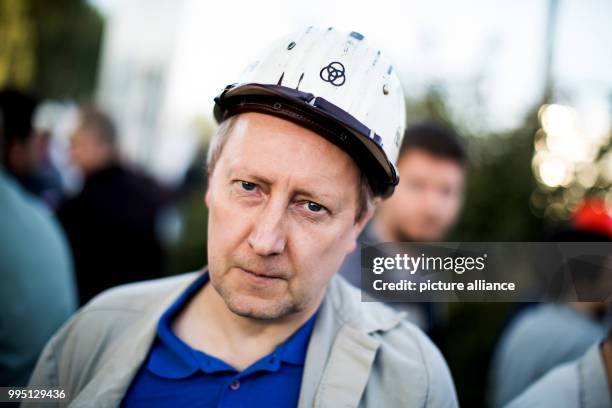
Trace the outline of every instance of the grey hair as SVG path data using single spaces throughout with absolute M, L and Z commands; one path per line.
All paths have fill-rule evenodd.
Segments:
M 209 177 L 211 176 L 218 160 L 222 152 L 224 146 L 229 138 L 229 135 L 235 124 L 239 115 L 234 115 L 221 123 L 214 133 L 210 141 L 207 153 L 206 161 L 207 173 Z
M 206 160 L 207 173 L 209 178 L 211 177 L 218 160 L 236 122 L 239 115 L 234 115 L 222 122 L 213 135 L 209 144 Z M 359 168 L 359 179 L 358 204 L 355 218 L 355 222 L 361 221 L 374 205 L 374 194 L 368 181 L 367 177 L 363 171 Z

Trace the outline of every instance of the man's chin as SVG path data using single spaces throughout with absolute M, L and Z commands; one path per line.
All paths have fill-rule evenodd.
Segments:
M 232 276 L 221 281 L 213 282 L 213 287 L 223 300 L 229 310 L 233 313 L 239 316 L 259 320 L 272 320 L 281 318 L 293 313 L 299 309 L 298 305 L 290 294 L 287 287 L 288 282 L 284 280 L 275 280 L 272 284 L 268 283 L 264 284 L 263 287 L 234 279 Z
M 250 296 L 246 297 L 232 297 L 229 299 L 224 298 L 225 303 L 230 311 L 235 314 L 242 317 L 258 320 L 273 320 L 281 318 L 295 312 L 293 305 L 289 302 L 284 302 L 274 299 L 269 300 L 259 299 L 254 299 Z

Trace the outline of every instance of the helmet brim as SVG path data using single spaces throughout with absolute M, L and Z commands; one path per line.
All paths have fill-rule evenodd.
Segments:
M 228 86 L 215 100 L 214 116 L 219 123 L 236 114 L 247 112 L 260 112 L 283 118 L 316 132 L 349 154 L 367 178 L 374 195 L 385 198 L 391 195 L 399 181 L 394 165 L 388 160 L 381 144 L 382 138 L 373 131 L 345 111 L 321 97 L 317 97 L 312 94 L 279 85 L 248 83 Z

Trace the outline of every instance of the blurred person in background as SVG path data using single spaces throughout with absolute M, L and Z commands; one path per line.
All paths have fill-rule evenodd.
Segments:
M 221 123 L 208 151 L 208 188 L 204 198 L 208 209 L 208 268 L 194 273 L 116 288 L 96 298 L 52 339 L 40 359 L 29 386 L 64 388 L 74 406 L 250 406 L 273 407 L 350 406 L 373 407 L 390 406 L 457 407 L 453 382 L 442 355 L 422 332 L 386 305 L 360 302 L 359 291 L 336 274 L 345 256 L 355 248 L 356 239 L 373 212 L 374 199 L 391 195 L 398 180 L 394 165 L 405 122 L 405 102 L 398 76 L 378 50 L 367 45 L 362 34 L 311 27 L 282 39 L 255 64 L 251 65 L 240 82 L 226 87 L 215 100 L 215 117 Z
M 602 302 L 583 302 L 569 302 L 546 303 L 528 307 L 517 314 L 503 333 L 494 353 L 489 376 L 489 396 L 491 405 L 495 407 L 503 406 L 516 397 L 528 387 L 557 365 L 577 359 L 581 356 L 595 343 L 605 337 L 606 327 L 606 304 Z M 592 261 L 568 265 L 572 271 L 574 284 L 584 285 L 591 293 L 610 273 L 609 267 Z M 555 232 L 548 240 L 552 242 L 611 242 L 611 237 L 600 232 L 573 227 Z
M 0 166 L 0 277 L 2 281 L 0 288 L 0 386 L 25 386 L 42 349 L 51 336 L 70 316 L 76 309 L 77 303 L 72 261 L 68 244 L 59 225 L 43 202 L 22 187 L 12 175 L 16 172 L 23 175 L 28 173 L 35 161 L 29 138 L 32 133 L 32 117 L 37 102 L 27 95 L 16 91 L 0 91 L 0 151 L 2 159 Z M 7 159 L 10 163 L 11 172 L 7 171 Z
M 508 408 L 545 408 L 549 407 L 562 408 L 605 408 L 612 407 L 612 330 L 609 330 L 604 340 L 594 342 L 580 358 L 558 366 L 547 373 L 507 405 Z M 607 302 L 608 313 L 610 313 L 610 303 Z
M 373 245 L 384 242 L 418 242 L 443 241 L 458 219 L 463 201 L 463 195 L 468 163 L 467 151 L 460 136 L 451 128 L 432 123 L 424 123 L 407 129 L 398 155 L 397 168 L 401 180 L 392 196 L 378 205 L 375 216 L 365 229 L 359 239 L 360 246 Z M 346 258 L 340 273 L 350 282 L 359 288 L 361 280 L 360 259 L 360 248 Z
M 108 115 L 94 108 L 85 108 L 80 113 L 78 124 L 71 138 L 71 159 L 84 178 L 83 188 L 76 196 L 65 201 L 58 210 L 58 216 L 68 236 L 74 256 L 81 305 L 102 291 L 119 284 L 160 277 L 164 270 L 164 253 L 159 234 L 160 216 L 169 199 L 169 194 L 152 179 L 129 168 L 120 161 L 118 134 L 114 124 Z
M 462 205 L 467 174 L 468 160 L 467 150 L 462 139 L 452 128 L 438 124 L 427 122 L 407 128 L 399 153 L 396 166 L 401 180 L 392 196 L 379 204 L 374 218 L 366 227 L 360 237 L 357 249 L 347 256 L 340 270 L 341 275 L 354 285 L 360 288 L 361 278 L 361 247 L 373 245 L 384 242 L 426 242 L 443 241 L 458 219 Z M 409 319 L 431 334 L 438 329 L 439 324 L 434 307 L 440 306 L 424 303 L 393 303 L 392 306 L 408 312 Z
M 35 129 L 32 125 L 37 103 L 36 98 L 11 89 L 0 91 L 0 103 L 4 111 L 5 117 L 10 118 L 5 127 L 4 143 L 2 155 L 5 170 L 27 190 L 33 194 L 43 199 L 52 209 L 56 208 L 62 196 L 62 189 L 61 180 L 58 172 L 49 159 L 49 153 L 50 133 Z
M 407 129 L 400 151 L 397 166 L 401 182 L 393 196 L 382 202 L 372 223 L 372 230 L 380 241 L 417 242 L 443 241 L 458 219 L 463 201 L 463 197 L 468 161 L 467 152 L 464 143 L 458 134 L 450 127 L 432 123 L 426 123 Z
M 65 197 L 64 187 L 60 171 L 53 162 L 51 158 L 51 145 L 53 141 L 53 135 L 48 129 L 37 129 L 39 141 L 38 146 L 39 151 L 38 156 L 40 161 L 37 173 L 37 176 L 40 181 L 41 189 L 38 194 L 47 204 L 50 208 L 56 211 Z

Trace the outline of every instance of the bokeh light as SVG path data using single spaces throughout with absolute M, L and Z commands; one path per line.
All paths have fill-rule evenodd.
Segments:
M 534 154 L 532 162 L 532 170 L 541 190 L 551 196 L 546 205 L 540 206 L 545 216 L 555 219 L 565 219 L 581 200 L 590 195 L 604 195 L 610 204 L 610 183 L 612 183 L 612 152 L 606 152 L 610 142 L 610 113 L 605 109 L 595 106 L 580 109 L 572 106 L 557 104 L 548 104 L 540 106 L 538 113 L 541 128 L 537 130 L 534 136 Z

